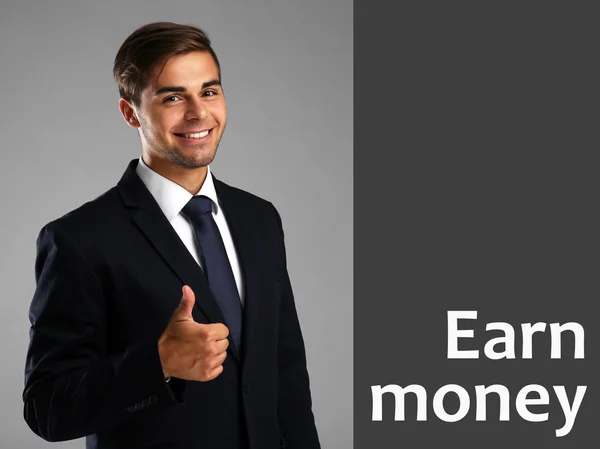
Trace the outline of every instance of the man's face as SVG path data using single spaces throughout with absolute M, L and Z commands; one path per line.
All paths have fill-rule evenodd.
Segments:
M 162 68 L 162 63 L 156 65 L 150 73 L 148 86 L 141 93 L 140 105 L 135 110 L 139 124 L 143 150 L 154 160 L 160 159 L 160 163 L 189 169 L 207 166 L 213 160 L 226 125 L 226 105 L 220 82 L 218 68 L 210 53 L 203 51 L 197 51 L 184 55 L 172 56 Z

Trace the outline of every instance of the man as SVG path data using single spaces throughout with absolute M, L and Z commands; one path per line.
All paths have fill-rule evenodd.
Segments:
M 308 449 L 320 448 L 313 417 L 304 347 L 287 270 L 281 219 L 271 203 L 215 179 L 209 169 L 227 122 L 219 62 L 205 33 L 198 28 L 170 23 L 153 23 L 140 28 L 125 40 L 115 59 L 114 72 L 121 98 L 118 106 L 127 124 L 139 130 L 143 156 L 131 162 L 119 183 L 105 194 L 45 226 L 39 234 L 36 267 L 37 288 L 30 309 L 31 331 L 25 371 L 24 418 L 35 433 L 50 442 L 86 437 L 87 448 L 142 449 L 272 449 L 281 447 Z

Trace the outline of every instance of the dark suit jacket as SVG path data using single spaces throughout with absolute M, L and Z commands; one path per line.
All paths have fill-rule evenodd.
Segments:
M 51 442 L 87 436 L 87 448 L 108 449 L 231 449 L 320 448 L 312 412 L 304 347 L 287 270 L 283 234 L 279 215 L 271 203 L 215 180 L 215 186 L 236 246 L 246 283 L 242 348 L 235 348 L 231 340 L 222 374 L 210 382 L 197 382 L 174 379 L 165 384 L 156 343 L 181 299 L 181 285 L 188 284 L 195 293 L 194 319 L 200 323 L 225 322 L 202 272 L 135 171 L 137 160 L 132 161 L 117 186 L 93 201 L 46 225 L 38 235 L 36 271 L 37 288 L 30 307 L 30 343 L 25 368 L 24 417 L 33 432 Z

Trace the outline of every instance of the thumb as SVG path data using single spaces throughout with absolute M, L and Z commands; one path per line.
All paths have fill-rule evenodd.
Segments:
M 182 289 L 183 294 L 179 305 L 173 314 L 173 318 L 177 321 L 189 320 L 193 320 L 192 314 L 192 310 L 195 303 L 195 295 L 193 291 L 189 286 L 185 285 Z

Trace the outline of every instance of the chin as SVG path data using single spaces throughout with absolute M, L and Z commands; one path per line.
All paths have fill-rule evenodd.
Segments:
M 173 163 L 183 168 L 190 169 L 194 169 L 208 166 L 214 159 L 214 153 L 210 155 L 204 154 L 199 154 L 194 157 L 180 155 L 178 157 L 171 159 Z

